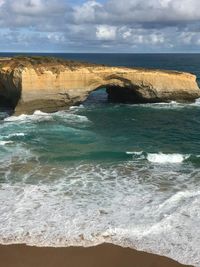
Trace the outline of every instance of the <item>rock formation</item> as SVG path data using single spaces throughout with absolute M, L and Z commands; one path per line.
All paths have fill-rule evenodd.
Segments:
M 88 96 L 91 92 L 100 88 L 107 88 L 108 100 L 113 101 L 128 103 L 168 102 L 172 100 L 182 102 L 189 102 L 193 101 L 200 96 L 200 91 L 196 82 L 196 76 L 188 73 L 173 71 L 152 70 L 121 67 L 114 67 L 69 61 L 59 59 L 44 57 L 18 57 L 9 59 L 0 59 L 0 107 L 12 109 L 16 114 L 29 113 L 39 110 L 47 112 L 51 112 L 82 103 Z

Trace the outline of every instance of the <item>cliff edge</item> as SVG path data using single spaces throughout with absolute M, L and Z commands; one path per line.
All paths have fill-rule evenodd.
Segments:
M 108 99 L 111 101 L 126 103 L 143 103 L 176 101 L 181 102 L 191 102 L 200 96 L 200 91 L 196 81 L 196 76 L 188 73 L 173 71 L 119 67 L 113 67 L 65 60 L 47 57 L 16 57 L 14 58 L 5 58 L 0 60 L 0 108 L 10 109 L 16 114 L 26 113 L 30 114 L 37 110 L 48 112 L 53 112 L 74 105 L 82 103 L 88 96 L 91 92 L 100 88 L 106 88 L 108 95 Z

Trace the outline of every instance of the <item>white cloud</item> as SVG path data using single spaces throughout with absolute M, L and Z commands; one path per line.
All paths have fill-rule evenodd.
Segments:
M 143 29 L 142 27 L 132 28 L 128 28 L 126 25 L 124 28 L 124 26 L 118 29 L 118 37 L 119 37 L 124 40 L 124 42 L 132 44 L 143 44 L 158 45 L 163 43 L 168 40 L 166 40 L 165 31 L 164 32 L 156 29 Z
M 47 34 L 47 38 L 53 42 L 57 43 L 58 42 L 64 42 L 65 41 L 65 37 L 61 34 L 57 33 L 53 32 L 55 33 L 49 33 Z
M 80 6 L 76 6 L 74 9 L 73 16 L 76 23 L 89 22 L 95 21 L 95 17 L 97 12 L 96 13 L 96 9 L 101 8 L 102 8 L 102 5 L 99 3 L 95 1 L 89 1 L 84 3 Z
M 116 27 L 107 25 L 100 25 L 98 26 L 97 27 L 96 36 L 98 40 L 103 40 L 107 41 L 111 40 L 115 40 L 116 36 Z
M 4 3 L 5 1 L 4 0 L 0 0 L 0 8 Z
M 130 29 L 126 31 L 122 34 L 122 35 L 124 39 L 126 39 L 130 38 L 132 34 Z
M 150 43 L 155 44 L 160 44 L 164 43 L 165 39 L 163 35 L 164 34 L 158 33 L 160 34 L 156 34 L 152 33 L 154 34 L 150 34 Z

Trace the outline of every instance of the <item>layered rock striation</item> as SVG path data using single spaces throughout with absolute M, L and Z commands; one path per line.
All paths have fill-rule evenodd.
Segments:
M 48 112 L 52 112 L 66 108 L 70 106 L 79 104 L 86 100 L 90 93 L 100 88 L 106 88 L 109 100 L 118 102 L 129 103 L 169 102 L 173 100 L 180 102 L 189 102 L 193 101 L 200 96 L 200 91 L 196 81 L 196 76 L 188 73 L 173 71 L 119 67 L 114 67 L 77 62 L 45 57 L 17 57 L 15 58 L 0 60 L 0 107 L 10 109 L 16 114 L 26 113 L 30 114 L 37 110 Z

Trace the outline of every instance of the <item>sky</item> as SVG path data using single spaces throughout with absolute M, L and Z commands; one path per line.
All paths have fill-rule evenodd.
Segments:
M 113 53 L 133 53 L 200 52 L 200 0 L 88 0 L 0 0 L 0 52 L 64 52 L 68 53 L 72 52 Z

